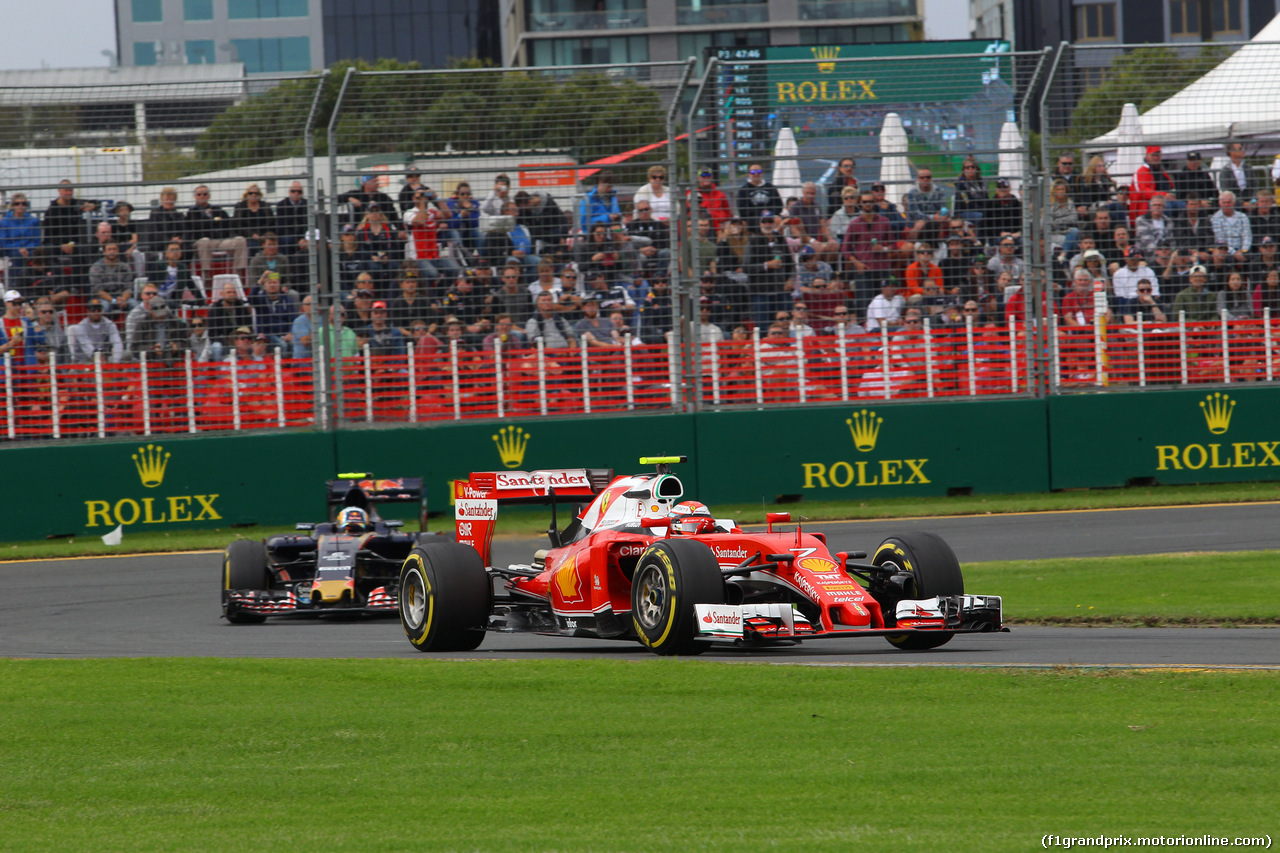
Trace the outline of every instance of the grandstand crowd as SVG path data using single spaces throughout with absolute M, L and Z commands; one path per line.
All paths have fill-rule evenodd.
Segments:
M 401 355 L 412 342 L 416 352 L 491 351 L 497 341 L 515 351 L 540 338 L 548 347 L 665 344 L 674 322 L 669 274 L 679 239 L 687 239 L 699 273 L 696 297 L 700 342 L 819 335 L 860 335 L 929 324 L 935 331 L 1022 322 L 1028 276 L 1025 205 L 1006 180 L 987 180 L 978 160 L 966 159 L 958 175 L 941 176 L 922 166 L 898 205 L 882 183 L 858 184 L 854 159 L 844 158 L 830 182 L 805 184 L 798 196 L 786 198 L 768 179 L 764 164 L 751 164 L 742 183 L 721 187 L 715 170 L 702 170 L 685 198 L 697 211 L 683 236 L 672 226 L 673 200 L 665 166 L 652 166 L 643 186 L 618 187 L 614 173 L 601 171 L 583 197 L 559 201 L 546 191 L 514 191 L 506 175 L 475 191 L 467 182 L 438 193 L 411 167 L 394 197 L 382 189 L 385 176 L 365 175 L 357 189 L 336 196 L 338 228 L 318 245 L 317 264 L 337 272 L 333 290 L 341 296 L 322 325 L 309 249 L 310 204 L 299 181 L 273 202 L 251 183 L 230 211 L 210 203 L 209 187 L 195 187 L 185 202 L 169 187 L 143 216 L 124 200 L 102 209 L 67 180 L 43 214 L 31 210 L 25 193 L 12 191 L 0 227 L 5 303 L 0 350 L 11 365 L 132 360 L 143 354 L 168 363 L 190 352 L 196 361 L 310 358 L 324 325 L 333 354 Z M 1113 182 L 1102 159 L 1062 153 L 1053 165 L 1051 197 L 1039 225 L 1052 266 L 1047 306 L 1064 326 L 1094 326 L 1100 306 L 1105 322 L 1246 320 L 1280 308 L 1280 218 L 1271 181 L 1232 143 L 1225 166 L 1211 173 L 1194 150 L 1174 165 L 1153 145 L 1130 183 Z

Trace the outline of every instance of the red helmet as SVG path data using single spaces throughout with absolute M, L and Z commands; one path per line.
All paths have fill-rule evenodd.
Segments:
M 691 500 L 680 502 L 672 507 L 671 514 L 673 518 L 672 525 L 677 532 L 688 534 L 697 534 L 713 532 L 715 528 L 715 521 L 708 508 L 700 502 Z

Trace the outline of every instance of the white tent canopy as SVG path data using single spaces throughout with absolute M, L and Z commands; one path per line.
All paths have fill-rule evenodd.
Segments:
M 1140 117 L 1145 144 L 1188 144 L 1258 136 L 1280 137 L 1280 15 L 1259 32 L 1257 36 L 1206 74 Z M 1089 142 L 1089 147 L 1115 147 L 1121 140 L 1118 128 Z

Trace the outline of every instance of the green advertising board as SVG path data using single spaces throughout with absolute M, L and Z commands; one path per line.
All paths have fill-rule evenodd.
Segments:
M 1048 399 L 1052 486 L 1057 489 L 1124 485 L 1132 481 L 1153 481 L 1163 484 L 1213 483 L 1280 479 L 1280 388 L 1253 388 L 1242 386 L 1223 391 L 1188 390 L 1058 396 Z
M 712 502 L 772 501 L 783 495 L 809 500 L 922 496 L 969 490 L 980 493 L 1043 491 L 1049 488 L 1045 437 L 1045 407 L 1040 400 L 1006 400 L 1002 401 L 884 404 L 866 402 L 850 406 L 699 414 L 697 454 L 702 500 Z
M 126 536 L 130 531 L 225 527 L 235 524 L 283 524 L 324 516 L 324 481 L 334 475 L 333 439 L 322 433 L 283 433 L 232 437 L 154 437 L 120 442 L 10 448 L 0 456 L 12 484 L 25 484 L 6 505 L 0 540 L 23 540 L 65 535 L 100 536 L 122 525 Z
M 1002 41 L 925 41 L 882 44 L 795 46 L 774 46 L 760 49 L 763 60 L 805 60 L 767 66 L 768 104 L 773 110 L 798 105 L 837 106 L 953 101 L 962 101 L 983 93 L 996 80 L 1012 81 L 1012 61 L 1008 55 L 1009 43 Z

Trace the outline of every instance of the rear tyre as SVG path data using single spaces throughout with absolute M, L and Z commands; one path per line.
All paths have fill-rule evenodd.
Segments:
M 259 624 L 266 620 L 266 615 L 243 612 L 230 602 L 228 592 L 232 590 L 265 590 L 270 588 L 270 578 L 267 566 L 267 552 L 263 542 L 250 540 L 238 540 L 229 544 L 224 552 L 222 597 L 223 615 L 233 624 Z
M 491 611 L 489 579 L 479 555 L 473 548 L 450 541 L 436 541 L 415 546 L 402 566 L 399 589 L 399 611 L 402 627 L 413 646 L 421 652 L 468 651 L 478 648 L 484 639 L 486 624 Z
M 886 539 L 875 552 L 872 563 L 878 566 L 893 561 L 912 577 L 906 588 L 906 598 L 917 599 L 963 594 L 963 578 L 958 560 L 949 545 L 935 533 L 915 532 Z M 925 650 L 940 647 L 952 639 L 955 632 L 939 631 L 885 636 L 889 643 L 902 650 Z M 895 616 L 891 611 L 884 614 L 887 627 Z
M 700 654 L 710 648 L 710 642 L 698 641 L 695 604 L 723 604 L 725 600 L 725 585 L 717 560 L 705 543 L 690 540 L 668 539 L 655 542 L 639 558 L 632 580 L 632 622 L 638 638 L 653 652 L 663 656 Z

